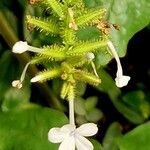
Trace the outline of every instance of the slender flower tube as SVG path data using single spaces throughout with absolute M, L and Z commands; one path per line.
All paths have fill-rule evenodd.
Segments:
M 111 41 L 108 41 L 107 46 L 108 44 L 109 49 L 110 49 L 112 54 L 116 60 L 117 64 L 117 71 L 115 80 L 116 82 L 116 86 L 118 87 L 122 87 L 127 85 L 130 79 L 130 77 L 125 75 L 123 75 L 123 72 L 119 57 L 113 44 Z
M 91 52 L 90 52 L 86 54 L 86 59 L 90 62 L 93 69 L 94 73 L 97 77 L 99 77 L 97 72 L 96 69 L 95 65 L 93 61 L 93 60 L 95 57 L 95 55 Z
M 18 89 L 22 88 L 22 83 L 24 80 L 27 69 L 30 64 L 30 63 L 31 62 L 27 63 L 23 70 L 23 71 L 19 80 L 15 80 L 12 82 L 12 86 L 18 88 Z
M 23 53 L 27 51 L 36 52 L 34 53 L 39 53 L 43 50 L 39 48 L 38 48 L 28 45 L 26 41 L 25 42 L 21 41 L 19 41 L 15 43 L 12 49 L 13 54 L 14 53 L 18 53 L 19 54 Z

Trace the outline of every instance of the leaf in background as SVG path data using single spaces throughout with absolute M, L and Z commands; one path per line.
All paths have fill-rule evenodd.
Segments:
M 135 1 L 135 0 L 108 0 L 104 1 L 104 6 L 106 6 L 109 12 L 108 15 L 109 21 L 112 23 L 118 24 L 120 27 L 120 31 L 118 31 L 112 30 L 111 37 L 112 40 L 116 46 L 119 54 L 120 56 L 124 56 L 126 53 L 127 46 L 128 42 L 133 36 L 134 34 L 142 29 L 148 25 L 150 21 L 150 10 L 149 12 L 150 5 L 150 1 L 146 0 Z
M 78 39 L 82 41 L 83 40 L 92 40 L 96 39 L 94 40 L 99 39 L 100 33 L 100 31 L 94 27 L 84 27 L 86 28 L 81 28 L 83 29 L 78 30 L 77 35 Z
M 14 88 L 12 87 L 7 90 L 4 96 L 4 97 L 1 107 L 2 111 L 10 111 L 10 110 L 15 108 L 19 106 L 20 105 L 25 105 L 23 104 L 29 102 L 31 93 L 30 86 L 30 82 L 27 80 L 26 79 L 24 83 L 23 81 L 23 87 L 20 89 Z
M 19 108 L 8 112 L 0 112 L 0 150 L 13 150 L 11 149 L 18 150 L 57 150 L 59 145 L 50 143 L 47 136 L 49 129 L 53 127 L 60 127 L 67 123 L 68 123 L 68 121 L 66 117 L 63 113 L 47 108 L 43 108 L 37 105 L 31 104 L 26 104 Z
M 118 139 L 118 145 L 120 149 L 121 150 L 149 150 L 150 148 L 150 122 L 148 122 L 146 123 L 141 125 L 137 127 L 123 136 L 122 138 Z
M 102 69 L 99 71 L 99 75 L 102 80 L 102 83 L 96 88 L 103 92 L 108 94 L 113 104 L 119 112 L 131 122 L 135 124 L 139 124 L 144 122 L 147 118 L 146 119 L 144 115 L 143 117 L 143 113 L 144 112 L 140 113 L 136 111 L 130 106 L 130 107 L 124 103 L 122 102 L 121 97 L 121 91 L 120 89 L 116 87 L 115 83 L 112 79 L 110 75 Z
M 85 100 L 79 97 L 78 96 L 75 100 L 75 112 L 76 114 L 84 116 L 86 113 L 84 101 Z
M 0 72 L 1 70 L 0 77 L 0 100 L 2 100 L 4 95 L 6 94 L 4 93 L 8 91 L 6 90 L 8 90 L 12 87 L 11 83 L 15 78 L 16 80 L 17 75 L 19 74 L 19 70 L 20 68 L 17 61 L 16 60 L 12 55 L 10 51 L 5 51 L 7 52 L 4 52 L 0 59 Z
M 150 5 L 150 1 L 146 0 L 135 1 L 135 0 L 91 0 L 84 0 L 85 3 L 87 7 L 95 7 L 100 6 L 106 8 L 108 11 L 107 17 L 110 23 L 117 24 L 120 26 L 120 31 L 117 31 L 112 29 L 111 32 L 111 38 L 117 48 L 118 52 L 120 56 L 124 56 L 126 53 L 127 45 L 129 41 L 133 36 L 136 33 L 148 25 L 150 21 L 150 10 L 149 12 Z
M 95 96 L 90 96 L 92 97 L 88 97 L 85 102 L 85 106 L 87 111 L 89 111 L 96 107 L 98 100 L 99 99 Z
M 122 99 L 123 102 L 134 110 L 140 113 L 142 113 L 144 118 L 147 119 L 149 116 L 149 104 L 147 100 L 146 102 L 146 98 L 145 95 L 143 91 L 133 91 L 131 92 L 130 92 L 123 96 Z
M 119 123 L 115 122 L 111 124 L 108 129 L 103 140 L 103 150 L 118 150 L 117 141 L 118 138 L 122 137 L 121 130 L 121 125 Z M 127 148 L 126 150 L 128 150 Z
M 11 52 L 7 51 L 5 51 L 0 60 L 1 73 L 0 74 L 0 100 L 2 104 L 1 105 L 2 111 L 9 111 L 9 110 L 14 108 L 18 106 L 18 105 L 29 101 L 31 92 L 30 87 L 30 82 L 26 79 L 23 83 L 24 86 L 19 90 L 15 88 L 12 87 L 11 82 L 16 79 L 20 76 L 20 66 L 16 60 L 12 55 Z
M 93 109 L 86 113 L 86 119 L 90 122 L 92 122 L 96 123 L 101 119 L 103 118 L 103 114 L 101 110 L 96 108 L 93 108 Z
M 102 146 L 97 140 L 91 139 L 90 140 L 94 146 L 94 150 L 103 150 Z
M 99 67 L 104 66 L 108 64 L 112 58 L 112 55 L 108 52 L 106 48 L 101 49 L 99 52 L 96 53 L 95 62 L 96 68 L 101 68 Z

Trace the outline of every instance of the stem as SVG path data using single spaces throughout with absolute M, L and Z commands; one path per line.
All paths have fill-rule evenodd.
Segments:
M 69 100 L 69 117 L 70 123 L 71 125 L 75 125 L 74 112 L 74 100 L 72 99 L 73 100 Z
M 0 21 L 1 19 L 0 28 L 0 33 L 5 40 L 9 46 L 11 48 L 12 48 L 13 44 L 20 40 L 18 38 L 17 36 L 16 36 L 6 19 L 1 11 L 0 12 Z M 44 98 L 50 106 L 59 110 L 63 111 L 64 109 L 58 99 L 54 96 L 52 92 L 46 83 L 40 84 L 42 83 L 35 83 L 35 84 L 38 88 L 41 93 L 45 98 Z M 15 56 L 21 64 L 25 65 L 26 64 L 30 61 L 30 56 L 26 53 L 20 55 L 14 54 Z M 36 74 L 38 73 L 38 69 L 33 65 L 31 65 L 28 70 L 28 72 L 31 76 L 32 77 Z

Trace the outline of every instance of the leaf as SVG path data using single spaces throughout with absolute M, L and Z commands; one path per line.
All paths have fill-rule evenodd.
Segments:
M 150 21 L 150 10 L 149 12 L 150 5 L 150 1 L 146 0 L 137 1 L 133 0 L 121 0 L 123 1 L 117 0 L 84 0 L 86 6 L 89 7 L 95 7 L 100 6 L 106 8 L 108 12 L 107 14 L 107 18 L 110 23 L 114 24 L 118 24 L 120 27 L 120 31 L 116 31 L 116 30 L 112 28 L 111 31 L 111 39 L 114 43 L 117 49 L 120 56 L 124 56 L 126 53 L 127 45 L 129 41 L 133 36 L 136 33 L 148 25 Z
M 51 150 L 55 150 L 59 149 L 57 144 L 53 144 L 48 141 L 47 135 L 50 128 L 55 127 L 60 127 L 65 124 L 68 123 L 67 119 L 63 113 L 47 108 L 43 108 L 37 105 L 31 104 L 26 104 L 19 108 L 8 112 L 3 113 L 2 111 L 0 114 L 0 150 L 13 150 L 11 149 L 18 150 L 48 150 L 53 149 Z
M 6 94 L 4 93 L 8 91 L 7 90 L 12 87 L 11 84 L 12 81 L 16 78 L 19 73 L 19 70 L 20 68 L 17 61 L 13 58 L 11 53 L 9 51 L 5 51 L 7 52 L 4 52 L 0 59 L 1 72 L 0 75 L 0 100 L 2 100 L 4 95 Z
M 102 111 L 96 108 L 94 108 L 94 109 L 88 112 L 87 111 L 86 118 L 88 121 L 97 123 L 99 120 L 103 118 L 103 114 Z
M 149 150 L 150 148 L 150 141 L 149 143 L 150 135 L 150 122 L 148 122 L 146 123 L 141 125 L 137 127 L 123 136 L 122 138 L 118 139 L 118 145 L 120 150 L 138 150 L 136 149 L 141 150 Z
M 30 84 L 31 83 L 27 80 L 25 80 L 24 84 L 23 82 L 23 87 L 20 89 L 14 88 L 12 87 L 7 90 L 4 96 L 4 97 L 1 107 L 2 111 L 10 111 L 10 110 L 20 106 L 20 105 L 24 105 L 22 104 L 29 102 L 31 93 Z
M 121 91 L 120 89 L 116 87 L 115 83 L 112 79 L 110 75 L 102 69 L 99 72 L 100 77 L 102 81 L 102 83 L 97 87 L 100 91 L 104 91 L 103 92 L 108 94 L 113 104 L 119 112 L 131 122 L 135 124 L 139 124 L 144 122 L 147 118 L 146 119 L 144 115 L 143 117 L 143 113 L 140 112 L 140 113 L 136 111 L 131 107 L 130 107 L 123 102 L 122 103 L 121 96 Z
M 127 46 L 128 42 L 133 36 L 134 34 L 142 29 L 147 26 L 150 21 L 150 10 L 149 12 L 150 5 L 150 1 L 146 0 L 134 1 L 136 0 L 121 0 L 123 1 L 117 0 L 105 0 L 107 1 L 102 1 L 104 2 L 104 6 L 107 7 L 108 11 L 108 18 L 110 23 L 118 24 L 120 27 L 120 31 L 115 31 L 117 30 L 112 29 L 111 34 L 111 38 L 117 48 L 118 52 L 120 56 L 124 56 L 126 53 Z
M 146 100 L 146 99 L 145 95 L 143 91 L 134 91 L 130 92 L 123 96 L 122 99 L 123 102 L 134 110 L 142 114 L 145 119 L 146 117 L 146 120 L 149 116 L 149 104 Z
M 103 150 L 102 146 L 97 140 L 91 139 L 90 140 L 94 146 L 94 150 Z
M 118 138 L 122 136 L 121 131 L 121 125 L 119 123 L 115 122 L 111 124 L 108 129 L 103 140 L 103 150 L 118 150 L 117 141 L 116 143 L 117 138 Z
M 94 96 L 90 96 L 92 97 L 88 97 L 85 102 L 85 106 L 87 111 L 91 111 L 94 107 L 95 108 L 98 101 L 98 98 Z
M 84 99 L 83 99 L 79 97 L 75 99 L 75 112 L 76 114 L 84 116 L 86 113 L 84 101 Z

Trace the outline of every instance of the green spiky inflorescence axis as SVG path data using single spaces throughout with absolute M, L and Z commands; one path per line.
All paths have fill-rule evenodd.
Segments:
M 77 31 L 87 26 L 94 26 L 95 22 L 104 17 L 105 13 L 105 9 L 88 10 L 88 9 L 84 7 L 82 0 L 77 0 L 77 2 L 69 0 L 64 0 L 62 3 L 57 0 L 38 0 L 38 3 L 43 5 L 44 4 L 47 10 L 51 10 L 52 16 L 48 17 L 49 19 L 45 18 L 41 18 L 30 16 L 28 15 L 26 19 L 27 24 L 32 27 L 38 29 L 46 34 L 57 35 L 62 38 L 62 43 L 41 47 L 42 51 L 37 54 L 31 61 L 31 64 L 39 64 L 44 63 L 48 61 L 54 64 L 57 63 L 52 68 L 48 68 L 44 71 L 39 73 L 34 79 L 41 81 L 46 81 L 54 78 L 59 77 L 64 81 L 61 92 L 61 97 L 69 100 L 74 98 L 76 86 L 78 82 L 83 82 L 88 83 L 92 85 L 97 85 L 101 82 L 100 78 L 95 75 L 94 72 L 89 71 L 87 66 L 90 64 L 88 58 L 86 58 L 86 53 L 93 53 L 100 50 L 100 48 L 105 47 L 107 43 L 107 40 L 102 40 L 102 36 L 100 31 L 100 36 L 99 40 L 95 41 L 80 41 L 76 35 Z

